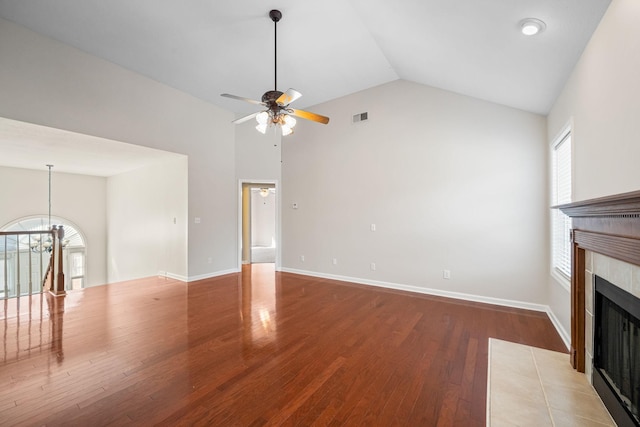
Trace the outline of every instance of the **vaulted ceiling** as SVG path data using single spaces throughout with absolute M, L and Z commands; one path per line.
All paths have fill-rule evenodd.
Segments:
M 193 95 L 240 115 L 256 111 L 255 105 L 221 97 L 221 92 L 257 99 L 274 86 L 274 24 L 267 15 L 271 9 L 280 9 L 284 16 L 278 24 L 278 89 L 294 88 L 304 94 L 295 107 L 304 108 L 398 79 L 404 79 L 544 115 L 548 113 L 608 6 L 610 0 L 405 0 L 398 2 L 383 0 L 324 0 L 320 1 L 206 0 L 173 1 L 167 0 L 0 0 L 0 17 Z M 122 157 L 112 144 L 109 157 L 82 152 L 107 147 L 106 141 L 65 135 L 63 146 L 60 131 L 6 120 L 0 122 L 0 165 L 44 169 L 44 163 L 55 163 L 57 171 L 85 173 L 76 166 L 83 163 L 90 172 L 105 176 L 133 168 L 162 154 L 125 147 Z M 519 21 L 530 16 L 546 22 L 546 31 L 528 38 L 519 32 Z
M 324 0 L 320 1 L 206 0 L 173 1 L 165 0 L 0 0 L 0 16 L 48 36 L 237 113 L 254 112 L 251 105 L 219 97 L 224 92 L 257 99 L 274 85 L 273 23 L 268 16 L 269 9 L 280 9 L 284 15 L 278 26 L 278 89 L 295 88 L 305 96 L 296 104 L 300 108 L 320 103 L 397 79 L 404 79 L 545 115 L 549 110 L 609 4 L 609 0 L 407 0 L 399 2 L 384 0 Z M 520 34 L 518 23 L 529 16 L 546 22 L 547 29 L 539 36 L 529 37 Z

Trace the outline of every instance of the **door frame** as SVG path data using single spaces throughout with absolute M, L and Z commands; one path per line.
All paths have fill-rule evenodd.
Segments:
M 238 271 L 242 271 L 243 228 L 243 218 L 244 206 L 243 189 L 246 185 L 250 188 L 260 188 L 265 186 L 269 186 L 275 188 L 275 237 L 276 243 L 275 266 L 275 270 L 280 272 L 281 266 L 281 231 L 280 222 L 281 198 L 279 197 L 280 187 L 278 180 L 270 179 L 238 179 L 238 186 L 237 235 L 237 267 Z M 251 199 L 249 196 L 248 209 L 251 209 Z M 249 223 L 247 228 L 251 229 L 251 224 Z M 250 213 L 249 220 L 250 222 Z

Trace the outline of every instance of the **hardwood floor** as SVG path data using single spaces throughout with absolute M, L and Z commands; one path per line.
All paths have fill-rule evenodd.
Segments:
M 485 422 L 488 337 L 559 351 L 567 351 L 546 314 L 363 286 L 284 273 L 274 273 L 271 263 L 246 266 L 242 273 L 188 284 L 166 279 L 152 278 L 74 291 L 59 299 L 48 296 L 27 298 L 2 302 L 3 346 L 0 363 L 0 425 L 195 425 L 248 426 L 271 425 L 482 426 Z

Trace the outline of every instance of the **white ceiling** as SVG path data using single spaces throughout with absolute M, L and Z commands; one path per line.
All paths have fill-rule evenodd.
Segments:
M 241 115 L 256 111 L 255 105 L 220 97 L 225 92 L 257 100 L 274 85 L 273 23 L 268 16 L 269 9 L 278 8 L 284 15 L 278 26 L 278 89 L 295 88 L 304 95 L 295 105 L 304 108 L 397 79 L 405 79 L 540 114 L 547 114 L 611 0 L 405 0 L 398 2 L 383 0 L 328 0 L 316 1 L 282 0 L 277 2 L 260 0 L 191 0 L 187 2 L 164 0 L 0 0 L 0 16 L 94 55 L 115 63 Z M 534 37 L 526 37 L 519 32 L 518 22 L 527 17 L 539 18 L 547 24 L 546 32 Z
M 53 171 L 107 177 L 140 168 L 155 162 L 164 161 L 179 155 L 174 153 L 158 150 L 53 128 L 0 118 L 0 164 L 4 166 L 48 171 L 47 164 L 54 165 Z

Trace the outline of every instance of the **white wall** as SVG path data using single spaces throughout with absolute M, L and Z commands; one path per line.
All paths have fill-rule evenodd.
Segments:
M 582 200 L 640 189 L 640 176 L 638 159 L 640 159 L 640 77 L 640 3 L 636 0 L 617 0 L 612 2 L 548 117 L 550 139 L 572 117 L 574 122 L 573 137 L 573 165 L 574 171 L 573 200 Z
M 283 139 L 283 233 L 283 269 L 355 278 L 363 280 L 540 304 L 547 303 L 548 247 L 546 169 L 546 122 L 544 117 L 405 81 L 397 81 L 316 106 L 310 110 L 331 117 L 329 126 L 299 120 L 296 134 Z M 351 115 L 367 111 L 371 120 L 351 125 Z M 451 280 L 443 280 L 443 269 L 451 270 Z M 369 231 L 372 223 L 376 223 L 377 231 Z M 372 262 L 376 263 L 376 272 L 369 269 Z M 299 209 L 292 209 L 292 202 L 298 202 Z M 337 266 L 332 264 L 332 258 L 338 258 Z
M 256 121 L 252 120 L 236 126 L 235 131 L 235 159 L 236 178 L 239 180 L 245 180 L 258 182 L 265 181 L 280 180 L 281 149 L 280 137 L 275 128 L 269 129 L 266 134 L 262 134 L 255 129 Z
M 631 191 L 640 190 L 640 121 L 640 42 L 640 3 L 636 0 L 614 0 L 610 5 L 548 117 L 548 137 L 549 141 L 573 118 L 573 199 L 576 201 Z M 568 331 L 570 326 L 570 294 L 551 277 L 551 307 Z
M 104 261 L 106 257 L 106 178 L 56 172 L 54 167 L 52 174 L 52 215 L 66 219 L 77 226 L 86 239 L 87 271 L 85 286 L 100 285 L 106 283 L 107 275 Z M 0 166 L 0 227 L 20 218 L 37 215 L 48 216 L 48 171 L 43 164 L 43 171 L 4 167 Z
M 259 191 L 251 191 L 251 223 L 252 229 L 251 233 L 252 241 L 252 246 L 263 246 L 270 247 L 275 239 L 276 231 L 276 195 L 270 192 L 267 197 L 261 196 Z
M 188 164 L 186 156 L 177 156 L 174 160 L 159 162 L 143 168 L 107 178 L 107 206 L 108 238 L 107 258 L 109 283 L 161 274 L 183 280 L 187 280 L 187 186 Z
M 188 188 L 189 227 L 188 232 L 188 274 L 191 280 L 237 270 L 237 230 L 230 225 L 236 223 L 237 210 L 233 117 L 231 113 L 169 87 L 60 43 L 0 18 L 0 84 L 2 91 L 0 98 L 0 116 L 13 119 L 78 132 L 188 155 L 189 159 Z M 194 223 L 194 217 L 202 218 L 199 224 Z

